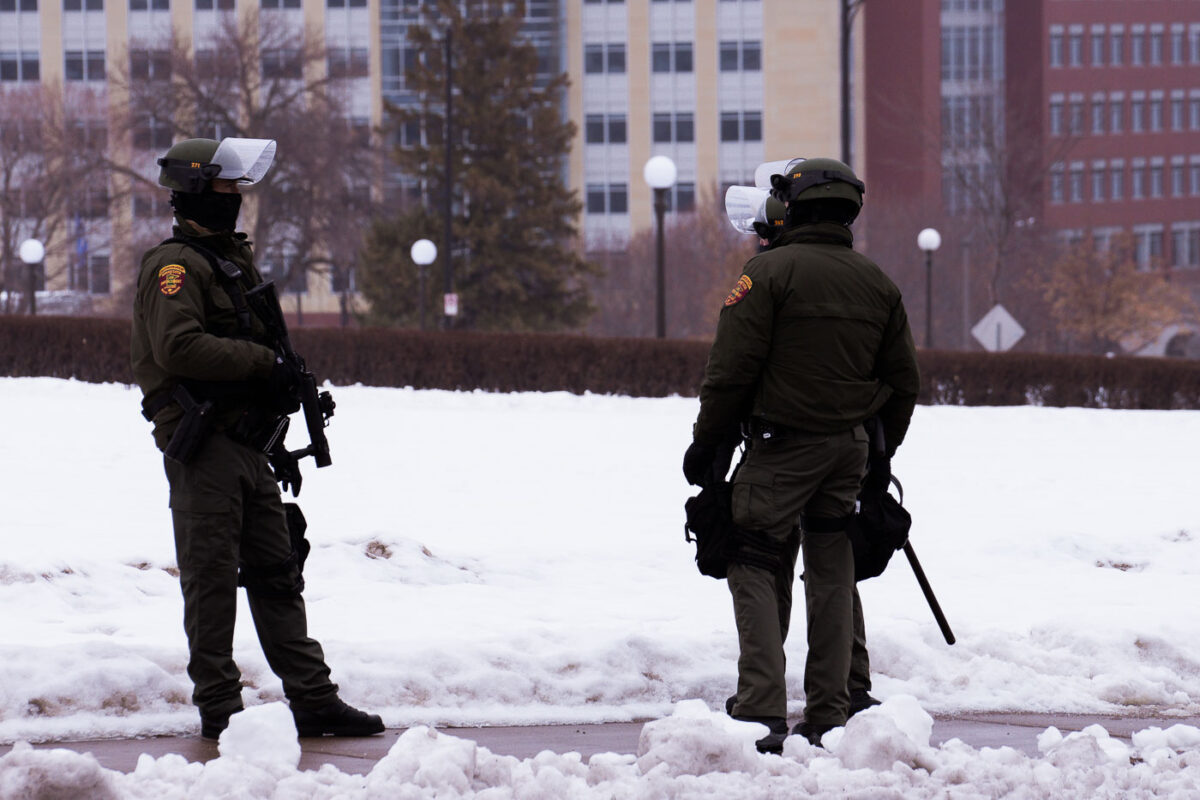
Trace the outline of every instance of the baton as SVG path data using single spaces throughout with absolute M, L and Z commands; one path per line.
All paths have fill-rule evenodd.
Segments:
M 956 640 L 952 632 L 911 544 L 907 540 L 903 546 L 903 550 L 907 558 L 947 644 L 952 646 Z

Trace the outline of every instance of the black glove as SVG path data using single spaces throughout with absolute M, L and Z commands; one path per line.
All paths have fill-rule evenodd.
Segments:
M 711 482 L 714 465 L 717 455 L 717 447 L 693 441 L 685 453 L 683 461 L 683 473 L 689 484 L 702 487 Z
M 302 481 L 302 477 L 299 467 L 298 459 L 292 456 L 288 450 L 280 443 L 267 455 L 277 482 L 279 482 L 283 491 L 287 491 L 290 489 L 293 497 L 298 497 Z
M 300 409 L 301 385 L 303 374 L 299 368 L 293 361 L 277 356 L 275 364 L 268 380 L 269 394 L 269 404 L 272 410 L 285 415 L 293 413 Z
M 890 484 L 891 474 L 890 458 L 882 454 L 878 455 L 872 454 L 868 462 L 868 470 L 863 482 L 863 493 L 868 493 L 874 495 L 879 495 L 887 492 Z

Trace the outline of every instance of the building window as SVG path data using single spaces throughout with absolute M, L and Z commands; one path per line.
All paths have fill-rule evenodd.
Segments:
M 623 214 L 628 213 L 628 191 L 627 184 L 620 183 L 612 184 L 588 184 L 586 191 L 586 209 L 588 214 Z
M 762 117 L 761 112 L 748 112 L 722 112 L 720 120 L 720 133 L 722 142 L 747 141 L 762 141 Z
M 1156 66 L 1163 64 L 1163 52 L 1164 34 L 1160 29 L 1159 31 L 1152 31 L 1149 36 L 1149 64 Z
M 1130 131 L 1136 133 L 1144 131 L 1144 100 L 1139 98 L 1133 98 L 1130 104 Z
M 1084 193 L 1084 168 L 1082 163 L 1076 162 L 1071 165 L 1069 175 L 1068 189 L 1069 193 L 1069 201 L 1073 203 L 1083 202 Z
M 0 82 L 35 81 L 39 80 L 40 70 L 39 53 L 31 51 L 24 52 L 0 51 Z
M 1174 197 L 1183 197 L 1186 192 L 1185 167 L 1181 160 L 1180 162 L 1173 162 L 1171 166 L 1171 195 Z
M 739 71 L 752 72 L 761 71 L 761 41 L 721 41 L 719 45 L 719 69 L 723 72 L 734 72 Z
M 1163 253 L 1163 231 L 1160 225 L 1134 227 L 1134 232 L 1136 247 L 1136 261 L 1140 270 L 1146 271 L 1156 267 L 1161 261 Z
M 627 140 L 627 131 L 626 116 L 622 114 L 588 114 L 585 121 L 585 140 L 587 144 L 625 144 Z
M 141 118 L 133 127 L 133 147 L 144 150 L 164 150 L 170 147 L 172 143 L 172 130 L 170 124 L 150 116 Z
M 1103 27 L 1091 29 L 1090 44 L 1091 51 L 1090 55 L 1091 65 L 1094 67 L 1103 67 L 1105 62 L 1104 31 Z
M 328 73 L 330 78 L 349 78 L 366 77 L 368 73 L 368 50 L 365 46 L 360 48 L 331 48 L 328 52 Z
M 1152 96 L 1149 102 L 1149 130 L 1153 132 L 1161 132 L 1163 125 L 1163 98 L 1160 96 Z
M 1121 66 L 1123 62 L 1124 36 L 1123 32 L 1116 30 L 1112 30 L 1110 34 L 1110 64 L 1113 66 Z
M 1071 135 L 1079 135 L 1083 133 L 1084 127 L 1084 104 L 1081 98 L 1072 98 L 1070 103 L 1069 112 L 1069 126 Z
M 1160 163 L 1153 163 L 1149 169 L 1149 194 L 1151 198 L 1159 198 L 1163 197 L 1164 191 L 1164 165 Z
M 73 125 L 75 137 L 74 145 L 88 151 L 102 152 L 107 150 L 108 140 L 108 131 L 106 122 L 102 119 L 77 119 Z
M 689 143 L 694 142 L 694 118 L 691 112 L 674 113 L 676 114 L 660 112 L 653 114 L 652 125 L 652 140 L 656 143 Z
M 1171 129 L 1174 131 L 1183 131 L 1186 125 L 1185 102 L 1182 93 L 1172 96 L 1170 113 L 1171 123 Z
M 611 74 L 625 73 L 626 69 L 625 47 L 624 43 L 611 43 L 607 44 L 589 44 L 585 46 L 584 61 L 585 73 L 592 74 L 613 73 Z
M 1050 202 L 1054 204 L 1061 204 L 1064 200 L 1064 184 L 1065 184 L 1063 167 L 1060 165 L 1056 165 L 1051 169 L 1050 178 L 1050 191 L 1049 189 Z
M 264 78 L 297 79 L 302 78 L 302 63 L 300 49 L 292 48 L 270 48 L 262 51 L 262 74 Z
M 1103 163 L 1094 165 L 1091 175 L 1091 200 L 1096 203 L 1103 202 L 1106 197 L 1107 188 L 1105 170 Z
M 109 294 L 111 285 L 110 270 L 110 257 L 106 255 L 88 255 L 87 266 L 88 291 L 93 294 Z
M 1064 35 L 1062 31 L 1052 29 L 1049 35 L 1049 67 L 1058 68 L 1064 66 Z
M 103 81 L 105 77 L 105 62 L 104 51 L 66 51 L 64 62 L 64 78 L 68 81 Z
M 1104 133 L 1105 110 L 1104 105 L 1104 100 L 1101 98 L 1093 98 L 1091 106 L 1091 133 L 1095 135 L 1099 135 Z
M 17 11 L 28 12 L 37 12 L 37 0 L 0 0 L 0 12 L 13 12 Z
M 1200 196 L 1200 162 L 1194 160 L 1189 165 L 1189 192 L 1192 197 Z
M 166 51 L 130 50 L 130 78 L 137 80 L 168 80 L 170 76 L 170 54 Z
M 1081 67 L 1083 64 L 1083 35 L 1082 31 L 1073 31 L 1069 34 L 1068 41 L 1068 64 L 1072 67 Z
M 103 0 L 64 0 L 63 5 L 63 10 L 67 12 L 76 11 L 103 11 Z
M 1189 62 L 1194 65 L 1200 64 L 1200 26 L 1192 26 L 1189 31 Z
M 1194 131 L 1200 131 L 1200 96 L 1193 96 L 1189 98 L 1189 128 Z
M 1049 127 L 1051 135 L 1057 136 L 1062 135 L 1064 131 L 1063 120 L 1063 101 L 1061 97 L 1056 97 L 1052 96 L 1050 100 L 1049 111 Z
M 1185 33 L 1182 25 L 1172 28 L 1170 35 L 1170 54 L 1171 64 L 1176 66 L 1185 64 L 1186 46 L 1186 42 Z
M 1109 131 L 1113 134 L 1120 134 L 1123 130 L 1123 122 L 1124 102 L 1123 95 L 1119 94 L 1110 94 L 1109 101 Z
M 1123 161 L 1118 160 L 1110 163 L 1110 199 L 1115 202 L 1123 200 L 1124 195 L 1124 165 Z
M 694 211 L 696 197 L 695 184 L 691 182 L 680 182 L 671 187 L 666 194 L 667 210 L 685 213 Z
M 273 10 L 274 9 L 297 9 L 301 7 L 301 0 L 260 0 L 260 7 L 263 9 Z
M 1173 267 L 1178 268 L 1196 269 L 1200 266 L 1200 223 L 1172 225 L 1172 253 Z
M 658 73 L 676 72 L 681 73 L 691 73 L 693 69 L 693 51 L 691 42 L 681 42 L 671 43 L 657 42 L 652 44 L 651 63 L 653 72 Z
M 1143 31 L 1136 30 L 1132 30 L 1130 34 L 1130 64 L 1133 66 L 1142 66 L 1145 62 L 1145 35 Z
M 169 10 L 169 0 L 130 0 L 128 8 L 132 11 L 161 10 L 164 11 Z
M 233 10 L 235 6 L 235 0 L 195 0 L 195 10 L 213 10 L 214 6 L 218 10 Z
M 1136 200 L 1144 199 L 1145 195 L 1145 165 L 1136 163 L 1131 166 L 1131 199 Z
M 132 212 L 135 219 L 152 219 L 165 217 L 170 215 L 171 209 L 165 198 L 160 193 L 144 192 L 135 192 L 132 197 Z

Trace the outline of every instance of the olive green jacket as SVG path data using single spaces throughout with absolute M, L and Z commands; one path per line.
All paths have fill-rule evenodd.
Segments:
M 190 246 L 174 243 L 155 246 L 143 255 L 136 288 L 132 331 L 131 354 L 134 379 L 143 391 L 143 409 L 162 392 L 170 392 L 180 380 L 251 383 L 268 378 L 276 360 L 273 350 L 253 340 L 262 340 L 265 330 L 252 314 L 250 338 L 240 334 L 233 300 L 215 276 L 208 260 Z M 194 227 L 188 220 L 179 219 L 173 234 L 195 237 L 208 249 L 239 266 L 243 274 L 238 282 L 245 291 L 263 280 L 254 265 L 250 244 L 243 233 L 210 234 Z M 177 403 L 169 403 L 155 414 L 154 438 L 160 449 L 165 447 L 183 411 Z M 248 403 L 225 402 L 219 405 L 214 425 L 219 429 L 228 427 L 239 418 Z
M 915 348 L 899 290 L 877 265 L 852 249 L 853 237 L 849 229 L 833 222 L 800 225 L 782 233 L 776 246 L 752 258 L 721 313 L 700 392 L 701 409 L 693 431 L 696 442 L 716 445 L 749 416 L 814 433 L 835 433 L 849 430 L 875 414 L 883 421 L 888 452 L 893 454 L 907 431 L 920 385 Z

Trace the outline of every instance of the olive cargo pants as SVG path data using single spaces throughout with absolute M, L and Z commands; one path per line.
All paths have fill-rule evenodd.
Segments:
M 241 674 L 232 657 L 237 600 L 239 565 L 264 568 L 272 575 L 263 590 L 246 592 L 258 639 L 270 667 L 282 680 L 285 695 L 294 708 L 317 708 L 336 698 L 337 686 L 332 683 L 320 644 L 308 636 L 304 600 L 294 587 L 299 574 L 294 562 L 287 566 L 292 549 L 280 493 L 265 455 L 214 432 L 187 466 L 163 457 L 169 483 L 178 567 L 184 603 L 184 623 L 190 654 L 188 673 L 194 684 L 193 702 L 206 717 L 241 709 Z
M 843 725 L 847 719 L 850 688 L 870 689 L 869 666 L 861 605 L 855 585 L 852 548 L 845 533 L 793 533 L 801 513 L 814 518 L 836 519 L 853 513 L 867 459 L 868 437 L 861 425 L 848 432 L 828 435 L 792 432 L 787 435 L 753 441 L 733 484 L 732 505 L 734 523 L 780 549 L 780 566 L 774 571 L 746 564 L 731 564 L 727 580 L 733 601 L 740 646 L 738 689 L 734 715 L 787 718 L 784 642 L 788 633 L 797 550 L 803 553 L 808 646 L 804 685 L 806 699 L 805 720 L 818 725 Z

